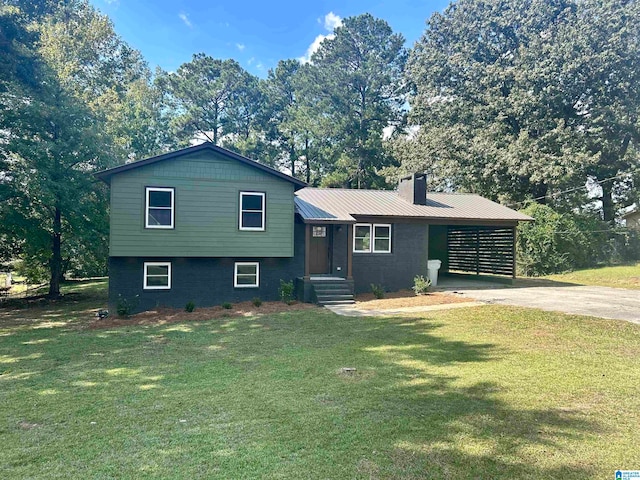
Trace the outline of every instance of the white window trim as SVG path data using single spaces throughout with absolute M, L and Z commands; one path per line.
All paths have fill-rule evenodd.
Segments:
M 371 224 L 361 223 L 356 223 L 353 227 L 353 253 L 371 253 L 372 247 L 372 239 L 373 233 Z M 370 237 L 369 248 L 366 250 L 356 250 L 356 228 L 358 227 L 368 227 L 370 232 Z
M 246 231 L 265 231 L 265 224 L 266 200 L 266 196 L 264 192 L 241 191 L 239 199 L 239 230 Z M 244 196 L 262 196 L 262 211 L 254 210 L 242 210 L 242 201 Z M 243 227 L 242 221 L 243 217 L 243 212 L 247 212 L 254 213 L 261 212 L 262 227 Z
M 391 224 L 372 224 L 372 231 L 371 235 L 372 239 L 371 243 L 372 253 L 391 253 L 392 239 L 392 228 Z M 376 240 L 375 231 L 376 227 L 388 227 L 389 231 L 389 246 L 388 250 L 375 250 L 375 241 Z
M 175 189 L 170 187 L 145 187 L 145 228 L 150 229 L 174 229 L 175 220 Z M 149 209 L 151 208 L 166 209 L 170 209 L 167 207 L 150 207 L 149 202 L 150 196 L 150 192 L 157 192 L 155 191 L 166 192 L 171 192 L 171 225 L 157 225 L 149 224 Z
M 259 288 L 260 282 L 260 267 L 259 262 L 235 262 L 234 267 L 234 288 Z M 238 266 L 256 266 L 256 285 L 238 284 Z
M 352 246 L 353 253 L 391 253 L 392 249 L 392 224 L 378 224 L 358 223 L 353 226 L 353 248 Z M 388 250 L 375 250 L 375 227 L 389 227 L 389 246 Z M 369 250 L 356 250 L 356 238 L 355 231 L 356 227 L 368 227 L 370 232 Z
M 172 282 L 172 273 L 171 262 L 144 262 L 143 279 L 143 290 L 170 290 Z M 149 266 L 164 266 L 168 267 L 168 286 L 151 286 L 147 285 L 147 280 L 149 276 L 147 272 Z M 156 276 L 155 274 L 151 276 Z M 164 275 L 161 276 L 164 277 Z

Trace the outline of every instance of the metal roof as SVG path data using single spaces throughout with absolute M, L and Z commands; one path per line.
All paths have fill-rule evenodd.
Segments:
M 306 186 L 305 182 L 262 164 L 224 148 L 217 146 L 210 142 L 205 142 L 201 144 L 145 159 L 125 164 L 95 173 L 95 176 L 107 183 L 112 175 L 158 162 L 205 150 L 210 150 L 232 159 L 248 165 L 285 180 L 291 182 L 298 188 Z
M 534 220 L 528 216 L 475 194 L 428 193 L 426 205 L 415 205 L 401 198 L 396 191 L 319 188 L 308 187 L 297 191 L 295 199 L 296 211 L 305 222 L 334 223 L 356 223 L 356 217 L 396 217 L 446 220 L 495 221 L 513 222 Z

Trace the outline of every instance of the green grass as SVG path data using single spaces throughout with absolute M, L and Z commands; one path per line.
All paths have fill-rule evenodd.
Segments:
M 628 265 L 596 268 L 576 271 L 563 274 L 551 275 L 543 278 L 555 281 L 580 284 L 585 285 L 602 286 L 618 288 L 640 289 L 640 262 L 632 265 Z
M 398 478 L 443 479 L 476 478 L 579 479 L 612 478 L 615 468 L 639 469 L 638 429 L 640 422 L 640 325 L 515 308 L 489 306 L 432 313 L 408 318 L 346 318 L 320 309 L 269 316 L 147 327 L 135 326 L 93 331 L 83 327 L 104 301 L 104 283 L 75 284 L 83 290 L 63 302 L 18 310 L 0 310 L 0 478 Z M 341 367 L 357 367 L 355 374 L 341 374 Z

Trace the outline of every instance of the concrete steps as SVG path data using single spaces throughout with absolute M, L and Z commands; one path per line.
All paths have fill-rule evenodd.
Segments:
M 353 281 L 340 278 L 330 277 L 332 278 L 313 278 L 311 279 L 317 303 L 321 305 L 345 305 L 355 303 L 354 296 L 354 290 Z

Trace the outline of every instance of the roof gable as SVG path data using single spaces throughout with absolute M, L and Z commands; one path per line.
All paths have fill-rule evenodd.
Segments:
M 106 183 L 109 183 L 111 176 L 134 169 L 164 161 L 175 159 L 194 153 L 205 151 L 212 151 L 228 158 L 257 169 L 286 181 L 293 183 L 296 188 L 301 188 L 307 185 L 306 183 L 293 177 L 243 156 L 209 142 L 206 142 L 199 145 L 178 150 L 164 154 L 133 162 L 125 164 L 96 173 L 95 176 Z

